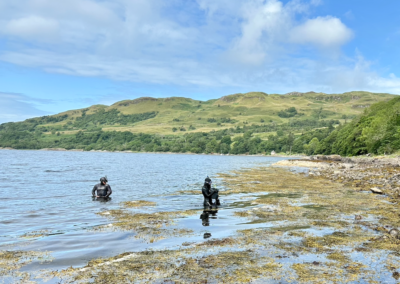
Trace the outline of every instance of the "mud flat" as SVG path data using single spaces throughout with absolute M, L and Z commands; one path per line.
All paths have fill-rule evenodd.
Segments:
M 220 175 L 228 189 L 221 193 L 221 200 L 237 193 L 252 198 L 243 200 L 243 206 L 232 208 L 234 217 L 249 225 L 249 229 L 239 230 L 232 236 L 193 242 L 182 242 L 178 249 L 164 250 L 147 250 L 136 252 L 128 252 L 109 258 L 90 260 L 85 267 L 73 267 L 58 271 L 43 271 L 37 275 L 42 281 L 62 279 L 62 283 L 272 283 L 396 283 L 400 276 L 399 206 L 396 191 L 399 185 L 400 169 L 396 160 L 355 161 L 351 159 L 329 160 L 319 158 L 300 161 L 292 161 L 284 167 L 263 167 Z M 183 229 L 179 230 L 173 229 L 173 224 L 193 213 L 189 211 L 172 212 L 140 213 L 129 211 L 132 207 L 137 207 L 137 202 L 124 204 L 120 210 L 106 211 L 99 213 L 112 222 L 110 227 L 98 228 L 104 230 L 129 230 L 149 242 L 156 242 L 162 238 L 170 238 L 174 236 L 189 237 L 192 231 Z M 3 254 L 0 264 L 0 275 L 6 275 L 6 269 L 11 269 L 15 276 L 25 260 L 38 255 L 23 254 Z M 380 195 L 370 192 L 371 187 L 379 187 L 385 193 Z M 311 168 L 309 172 L 299 173 L 293 169 L 306 166 Z M 147 206 L 157 207 L 158 204 L 141 202 Z M 23 274 L 24 280 L 29 278 Z

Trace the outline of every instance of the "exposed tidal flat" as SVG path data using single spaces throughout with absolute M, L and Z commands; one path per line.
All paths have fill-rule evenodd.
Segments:
M 1 159 L 9 162 L 1 166 L 2 182 L 5 188 L 13 187 L 2 206 L 2 227 L 7 231 L 1 233 L 0 273 L 4 282 L 91 283 L 249 283 L 396 283 L 399 277 L 400 245 L 396 232 L 400 224 L 396 193 L 400 171 L 396 162 L 377 161 L 370 163 L 313 160 L 280 162 L 284 158 L 189 155 L 170 155 L 76 152 L 0 151 Z M 222 205 L 216 210 L 203 211 L 200 190 L 204 175 L 209 175 L 220 190 Z M 104 203 L 90 200 L 90 192 L 97 175 L 107 174 L 114 192 L 111 201 Z M 378 195 L 371 192 L 369 187 L 379 187 L 385 194 Z

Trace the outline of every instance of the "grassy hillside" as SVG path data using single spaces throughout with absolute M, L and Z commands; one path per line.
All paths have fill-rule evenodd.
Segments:
M 391 99 L 394 95 L 363 92 L 354 92 L 328 95 L 321 93 L 291 93 L 284 95 L 269 95 L 258 92 L 229 95 L 216 100 L 201 101 L 177 97 L 159 99 L 146 97 L 133 100 L 126 100 L 118 102 L 110 106 L 96 105 L 85 109 L 68 111 L 55 116 L 69 115 L 66 120 L 41 124 L 57 131 L 63 131 L 71 134 L 83 129 L 80 127 L 66 127 L 66 123 L 72 122 L 83 114 L 89 115 L 101 111 L 108 112 L 112 110 L 118 110 L 121 114 L 128 115 L 157 112 L 156 117 L 138 122 L 124 124 L 114 123 L 96 124 L 105 131 L 129 131 L 133 133 L 168 134 L 173 134 L 173 128 L 182 129 L 193 132 L 208 132 L 214 130 L 219 130 L 247 124 L 256 124 L 260 125 L 270 123 L 282 124 L 293 120 L 312 119 L 338 119 L 344 122 L 344 116 L 351 119 L 362 113 L 364 109 L 374 103 Z M 280 117 L 278 113 L 294 106 L 299 114 L 293 117 Z M 95 125 L 88 125 L 89 129 Z
M 229 95 L 215 100 L 201 101 L 178 97 L 158 99 L 146 97 L 133 100 L 120 101 L 110 106 L 96 105 L 83 109 L 67 111 L 56 115 L 29 119 L 23 122 L 0 124 L 0 147 L 9 147 L 27 149 L 52 148 L 78 148 L 87 150 L 96 149 L 146 151 L 200 152 L 243 153 L 264 153 L 272 150 L 281 151 L 314 153 L 319 141 L 324 139 L 339 125 L 347 122 L 361 114 L 373 103 L 386 102 L 395 97 L 394 95 L 363 92 L 351 92 L 342 94 L 304 93 L 293 92 L 285 95 L 269 94 L 258 92 Z

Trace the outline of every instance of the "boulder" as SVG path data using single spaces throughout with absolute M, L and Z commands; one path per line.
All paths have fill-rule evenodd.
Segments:
M 327 156 L 327 159 L 333 161 L 341 161 L 342 159 L 343 158 L 339 155 L 331 155 Z
M 390 236 L 397 239 L 400 237 L 399 235 L 399 231 L 396 229 L 391 229 L 389 232 Z
M 376 187 L 370 189 L 373 193 L 378 194 L 383 194 L 383 191 L 380 189 Z

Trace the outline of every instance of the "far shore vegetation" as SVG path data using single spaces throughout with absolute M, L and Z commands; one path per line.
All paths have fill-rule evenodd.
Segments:
M 259 93 L 238 94 L 204 102 L 183 98 L 171 98 L 163 99 L 145 98 L 119 102 L 109 107 L 98 105 L 86 109 L 70 111 L 56 115 L 29 119 L 22 122 L 0 124 L 0 147 L 10 147 L 16 149 L 32 149 L 55 148 L 90 150 L 152 152 L 239 154 L 268 154 L 272 152 L 290 154 L 338 154 L 348 156 L 355 156 L 369 153 L 380 154 L 390 154 L 400 149 L 399 129 L 400 125 L 400 98 L 392 95 L 361 92 L 353 92 L 339 95 L 312 93 L 292 93 L 285 95 L 270 95 Z

